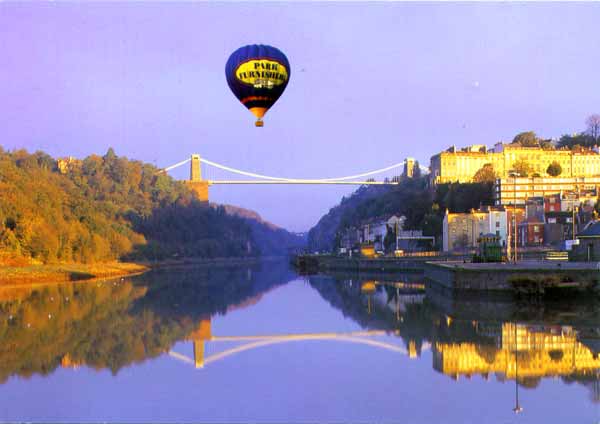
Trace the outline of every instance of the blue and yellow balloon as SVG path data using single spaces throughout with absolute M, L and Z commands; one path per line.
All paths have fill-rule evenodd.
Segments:
M 255 125 L 262 128 L 264 115 L 279 98 L 288 84 L 291 72 L 287 57 L 277 48 L 266 45 L 249 45 L 240 48 L 233 52 L 227 61 L 225 70 L 228 85 L 238 100 L 256 116 L 257 120 Z

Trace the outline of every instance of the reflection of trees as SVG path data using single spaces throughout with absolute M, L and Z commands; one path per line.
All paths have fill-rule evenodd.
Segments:
M 54 370 L 61 362 L 63 356 L 68 354 L 73 363 L 86 363 L 94 367 L 107 367 L 115 371 L 128 361 L 137 360 L 156 353 L 157 342 L 144 330 L 155 325 L 156 316 L 148 313 L 142 317 L 133 317 L 127 314 L 130 304 L 145 293 L 145 287 L 136 287 L 130 282 L 119 283 L 89 284 L 69 284 L 46 287 L 34 290 L 22 298 L 2 303 L 0 307 L 2 318 L 0 322 L 0 382 L 12 374 L 29 376 L 35 373 L 45 374 Z
M 168 316 L 188 316 L 196 320 L 200 318 L 207 317 L 217 314 L 224 314 L 232 307 L 241 303 L 250 301 L 253 297 L 261 295 L 270 289 L 290 281 L 294 276 L 285 262 L 266 262 L 249 268 L 244 267 L 198 268 L 181 272 L 174 272 L 167 270 L 162 270 L 145 275 L 143 279 L 148 288 L 146 295 L 135 304 L 136 310 L 149 307 L 153 310 Z
M 177 341 L 186 338 L 197 326 L 201 319 L 219 313 L 223 314 L 234 305 L 247 302 L 271 288 L 289 281 L 289 275 L 285 266 L 272 264 L 268 267 L 225 269 L 208 271 L 204 269 L 151 273 L 132 280 L 115 282 L 66 284 L 47 286 L 36 289 L 0 292 L 0 383 L 12 375 L 29 376 L 36 373 L 45 374 L 53 372 L 58 366 L 74 366 L 85 365 L 98 369 L 109 368 L 114 374 L 123 367 L 162 354 Z

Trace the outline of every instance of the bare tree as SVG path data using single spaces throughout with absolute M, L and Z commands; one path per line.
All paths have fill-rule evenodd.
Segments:
M 595 141 L 599 141 L 600 137 L 600 114 L 591 114 L 586 120 L 587 132 Z

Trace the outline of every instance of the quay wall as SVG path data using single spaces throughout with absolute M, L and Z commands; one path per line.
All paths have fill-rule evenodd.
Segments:
M 423 272 L 425 268 L 425 264 L 436 260 L 436 258 L 428 257 L 375 258 L 365 258 L 357 257 L 353 258 L 328 255 L 302 255 L 294 258 L 294 264 L 302 271 L 309 272 L 329 272 L 338 271 L 361 272 L 379 272 L 383 273 L 404 272 Z M 443 261 L 447 258 L 441 257 L 437 260 Z M 460 260 L 467 259 L 461 257 Z
M 480 264 L 475 268 L 471 264 L 451 263 L 440 263 L 428 262 L 425 266 L 425 278 L 428 283 L 441 289 L 455 291 L 515 291 L 515 281 L 519 281 L 525 284 L 537 284 L 541 287 L 551 288 L 566 284 L 576 284 L 581 287 L 593 286 L 600 281 L 600 272 L 595 263 L 563 264 L 553 264 L 539 263 L 535 265 L 519 265 L 503 264 L 496 266 L 492 264 Z

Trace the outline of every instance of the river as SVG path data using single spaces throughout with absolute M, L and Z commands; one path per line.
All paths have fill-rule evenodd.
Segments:
M 600 310 L 596 302 L 575 300 L 552 303 L 486 299 L 452 299 L 422 289 L 419 275 L 409 275 L 385 282 L 350 276 L 298 276 L 283 262 L 267 262 L 251 266 L 157 270 L 140 276 L 101 282 L 64 284 L 0 290 L 0 421 L 124 422 L 292 422 L 529 423 L 599 422 L 600 416 Z

